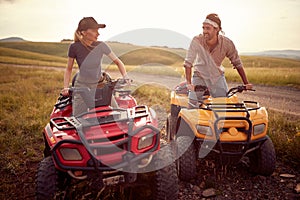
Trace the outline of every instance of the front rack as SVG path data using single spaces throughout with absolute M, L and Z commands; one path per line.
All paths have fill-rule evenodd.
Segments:
M 149 116 L 149 112 L 146 106 L 136 106 L 129 110 L 125 109 L 113 108 L 111 109 L 97 110 L 86 112 L 82 114 L 78 117 L 70 116 L 72 117 L 58 117 L 50 119 L 50 124 L 51 126 L 55 126 L 57 129 L 62 131 L 65 130 L 75 129 L 81 127 L 88 128 L 86 127 L 91 127 L 96 125 L 100 125 L 118 122 L 133 120 L 135 119 Z M 90 116 L 110 112 L 110 114 L 105 116 L 101 116 L 95 117 L 85 118 L 85 116 Z
M 73 128 L 78 134 L 80 140 L 62 140 L 56 144 L 52 150 L 54 158 L 55 158 L 59 166 L 63 169 L 78 169 L 78 167 L 69 166 L 65 166 L 60 163 L 56 151 L 61 145 L 66 143 L 81 144 L 85 146 L 92 158 L 94 165 L 93 167 L 86 167 L 82 170 L 88 170 L 94 167 L 101 170 L 107 170 L 120 168 L 124 167 L 145 157 L 154 152 L 158 149 L 160 139 L 159 135 L 160 131 L 155 127 L 151 125 L 144 125 L 138 128 L 133 129 L 134 125 L 134 120 L 140 118 L 149 116 L 150 114 L 146 106 L 137 106 L 130 109 L 113 109 L 97 110 L 85 113 L 79 117 L 58 117 L 50 120 L 50 125 L 57 128 L 60 131 L 72 130 Z M 156 139 L 154 145 L 149 149 L 147 149 L 147 153 L 136 155 L 132 152 L 131 146 L 132 138 L 140 132 L 145 131 L 146 128 Z M 111 155 L 116 154 L 123 156 L 123 161 L 107 166 L 102 161 L 100 157 L 107 154 Z M 113 131 L 118 131 L 119 134 L 113 135 L 115 134 L 108 135 L 105 127 L 109 126 L 114 123 L 116 127 Z M 92 129 L 96 129 L 99 128 L 103 128 L 103 134 L 98 134 L 97 131 L 91 134 L 87 133 Z
M 241 103 L 203 103 L 199 109 L 201 109 L 211 111 L 214 113 L 215 119 L 214 124 L 214 128 L 216 136 L 218 151 L 220 155 L 239 156 L 244 154 L 247 150 L 248 149 L 251 142 L 252 128 L 252 122 L 250 119 L 250 111 L 260 109 L 260 107 L 258 103 L 254 101 L 244 101 Z M 243 129 L 243 131 L 247 136 L 247 137 L 246 141 L 236 142 L 221 142 L 220 140 L 220 136 L 224 130 L 223 127 L 219 128 L 218 126 L 219 122 L 223 122 L 228 120 L 235 121 L 244 121 L 249 124 L 248 125 L 248 129 Z M 223 146 L 228 145 L 238 145 L 242 146 L 241 151 L 234 152 L 230 151 L 226 151 Z M 220 116 L 221 113 L 227 113 L 225 112 L 234 113 L 245 113 L 245 116 Z M 251 107 L 247 107 L 247 105 L 252 105 Z
M 241 103 L 202 103 L 202 105 L 198 108 L 201 109 L 206 110 L 213 111 L 217 119 L 218 117 L 218 113 L 221 112 L 244 112 L 246 113 L 246 117 L 249 118 L 250 116 L 249 111 L 253 110 L 257 110 L 260 109 L 259 103 L 254 101 L 244 101 Z M 254 104 L 255 107 L 249 107 L 245 106 L 248 104 Z

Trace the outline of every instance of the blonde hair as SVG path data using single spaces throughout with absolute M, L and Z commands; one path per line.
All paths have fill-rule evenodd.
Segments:
M 96 46 L 92 45 L 86 44 L 88 43 L 84 40 L 83 35 L 81 32 L 82 31 L 77 30 L 79 29 L 77 28 L 74 34 L 74 42 L 81 42 L 82 45 L 86 47 L 90 52 L 92 50 L 89 48 L 93 48 Z

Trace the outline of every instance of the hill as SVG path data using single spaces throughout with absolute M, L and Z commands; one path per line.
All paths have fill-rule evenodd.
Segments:
M 3 47 L 2 48 L 0 44 L 0 63 L 13 64 L 29 65 L 42 66 L 54 66 L 56 67 L 65 66 L 67 62 L 67 58 L 58 56 L 40 53 L 33 52 L 24 50 L 15 49 Z
M 177 49 L 158 47 L 145 47 L 131 44 L 127 43 L 111 42 L 107 42 L 113 51 L 122 59 L 125 64 L 130 65 L 140 65 L 149 63 L 168 64 L 174 64 L 178 62 L 179 59 L 182 64 L 186 51 L 183 49 Z M 54 56 L 52 61 L 57 63 L 57 60 L 61 61 L 61 58 L 67 58 L 67 54 L 70 43 L 60 42 L 55 43 L 51 42 L 1 42 L 0 45 L 1 50 L 0 55 L 2 58 L 0 62 L 6 62 L 6 58 L 3 58 L 3 56 L 8 56 L 12 58 L 26 58 L 30 58 L 33 60 L 45 60 L 49 61 L 49 56 Z M 105 57 L 104 59 L 104 63 L 110 63 L 109 59 Z M 42 54 L 43 55 L 48 58 L 43 58 Z M 18 60 L 14 59 L 16 62 Z
M 248 53 L 243 53 L 243 55 L 254 56 L 274 57 L 279 58 L 284 58 L 295 59 L 300 60 L 300 50 L 271 50 L 267 51 L 258 52 Z
M 0 43 L 0 47 L 11 48 L 9 49 L 14 49 L 31 52 L 43 54 L 56 56 L 63 57 L 67 57 L 67 52 L 69 44 L 68 43 L 64 43 L 44 42 L 34 42 L 25 41 L 21 42 L 2 42 Z
M 16 37 L 10 37 L 8 38 L 0 39 L 0 42 L 24 42 L 27 40 L 22 39 L 24 38 Z
M 172 70 L 178 74 L 183 75 L 184 71 L 182 64 L 186 53 L 185 49 L 161 47 L 151 47 L 139 46 L 127 43 L 111 42 L 107 42 L 112 49 L 116 54 L 124 63 L 128 71 L 137 70 L 144 73 L 172 75 L 170 68 L 160 67 L 163 66 L 169 66 L 173 68 Z M 44 42 L 0 42 L 0 63 L 40 66 L 65 67 L 67 62 L 67 54 L 69 43 L 60 42 L 56 43 Z M 300 60 L 287 58 L 282 58 L 259 56 L 253 56 L 242 55 L 241 59 L 245 67 L 245 69 L 248 79 L 254 84 L 258 84 L 275 85 L 300 87 Z M 232 67 L 228 59 L 225 59 L 222 64 L 226 69 L 226 79 L 231 82 L 241 82 L 240 77 Z M 110 65 L 111 61 L 106 57 L 104 57 L 103 64 L 103 69 L 116 70 L 118 68 L 114 65 Z
M 123 61 L 126 65 L 141 65 L 149 63 L 156 63 L 166 65 L 180 64 L 181 66 L 186 53 L 185 49 L 162 47 L 149 47 L 134 45 L 132 44 L 108 41 L 107 42 L 112 49 Z M 17 58 L 46 61 L 59 62 L 63 62 L 67 57 L 67 53 L 70 43 L 60 42 L 31 42 L 22 40 L 22 42 L 0 42 L 1 51 L 0 56 L 2 56 L 1 63 L 5 62 L 4 56 L 12 58 Z M 247 67 L 261 67 L 276 68 L 274 67 L 292 68 L 299 67 L 300 51 L 292 50 L 287 50 L 285 51 L 267 51 L 264 53 L 256 53 L 242 54 L 241 58 L 246 68 Z M 230 67 L 228 60 L 224 60 L 224 67 Z M 110 63 L 109 59 L 104 59 L 104 63 Z M 290 57 L 299 58 L 299 59 L 290 59 Z M 278 57 L 281 55 L 282 58 L 275 58 Z

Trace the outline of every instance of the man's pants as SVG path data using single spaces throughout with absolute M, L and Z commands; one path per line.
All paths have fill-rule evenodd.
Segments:
M 195 87 L 195 85 L 200 85 L 208 87 L 210 94 L 213 97 L 226 97 L 228 89 L 227 83 L 224 75 L 220 76 L 220 78 L 214 84 L 208 79 L 204 79 L 201 77 L 195 74 L 194 74 L 192 78 L 192 83 Z M 204 91 L 197 92 L 193 91 L 190 91 L 189 94 L 189 104 L 191 105 L 198 106 L 196 105 L 198 101 L 203 99 L 203 97 Z

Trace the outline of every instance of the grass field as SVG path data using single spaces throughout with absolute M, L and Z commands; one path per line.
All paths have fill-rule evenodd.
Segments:
M 21 164 L 27 160 L 36 161 L 40 159 L 43 145 L 41 132 L 46 123 L 49 121 L 49 115 L 55 103 L 63 81 L 63 73 L 58 71 L 53 71 L 7 67 L 0 66 L 0 100 L 1 104 L 0 113 L 0 154 L 1 156 L 0 163 L 3 169 L 15 171 Z M 275 141 L 278 141 L 277 148 L 282 154 L 288 157 L 293 157 L 300 154 L 300 149 L 297 153 L 293 150 L 299 143 L 300 137 L 295 136 L 300 129 L 300 121 L 296 119 L 289 119 L 277 113 L 272 113 L 270 121 L 269 133 Z M 169 94 L 171 93 L 164 88 L 152 88 L 146 85 L 136 91 L 134 95 L 141 102 L 151 106 L 155 104 L 159 104 L 167 110 L 169 109 Z M 300 156 L 292 160 L 300 160 Z M 149 100 L 149 95 L 152 98 Z
M 109 44 L 113 50 L 121 59 L 125 64 L 128 70 L 129 71 L 138 66 L 143 66 L 138 69 L 140 72 L 161 74 L 174 76 L 178 76 L 178 74 L 183 74 L 183 69 L 182 65 L 186 51 L 183 49 L 175 49 L 152 47 L 144 47 L 128 44 L 113 42 L 109 42 Z M 67 57 L 68 43 L 53 43 L 31 42 L 4 42 L 0 44 L 0 63 L 27 65 L 47 66 L 52 67 L 66 67 Z M 244 64 L 247 75 L 251 83 L 256 84 L 290 86 L 300 88 L 300 60 L 251 56 L 241 56 L 242 61 Z M 223 64 L 226 69 L 226 77 L 229 82 L 241 81 L 238 74 L 231 66 L 228 60 L 226 58 Z M 105 68 L 109 67 L 112 70 L 117 70 L 116 66 L 110 66 L 110 61 L 105 57 L 103 67 Z M 173 67 L 176 70 L 169 70 L 162 66 Z M 155 70 L 151 67 L 156 66 Z M 176 73 L 172 73 L 172 71 L 176 71 Z
M 42 130 L 47 123 L 54 104 L 62 87 L 63 79 L 63 71 L 47 70 L 27 68 L 17 68 L 7 65 L 2 65 L 2 63 L 59 67 L 63 67 L 66 62 L 65 54 L 67 50 L 67 44 L 37 43 L 38 44 L 26 43 L 22 45 L 0 43 L 0 159 L 2 182 L 0 185 L 0 199 L 7 199 L 13 196 L 16 190 L 20 189 L 20 183 L 24 180 L 24 175 L 29 174 L 26 181 L 33 182 L 35 171 L 27 172 L 32 169 L 32 164 L 36 164 L 42 159 L 43 145 Z M 300 69 L 299 61 L 284 59 L 249 57 L 242 57 L 245 64 L 249 80 L 254 83 L 273 85 L 287 85 L 295 87 L 299 87 L 300 83 L 299 73 Z M 300 128 L 300 120 L 289 116 L 271 111 L 269 111 L 269 128 L 268 132 L 274 143 L 278 157 L 287 162 L 296 166 L 300 164 L 300 138 L 299 134 Z M 169 91 L 164 88 L 153 88 L 153 86 L 145 86 L 135 91 L 135 96 L 139 102 L 144 103 L 150 106 L 158 104 L 168 110 L 169 108 Z M 164 60 L 162 65 L 170 65 L 175 68 L 181 73 L 182 68 L 178 54 L 171 53 L 163 49 L 159 49 L 161 57 L 157 55 L 151 58 L 151 62 L 155 63 L 161 59 L 174 56 L 172 60 Z M 138 51 L 139 57 L 151 54 L 155 54 L 156 51 L 146 49 L 138 50 L 130 44 L 126 44 L 126 46 L 116 43 L 113 48 L 117 48 L 118 45 L 122 46 L 123 50 L 130 47 L 134 51 Z M 234 81 L 238 78 L 237 73 L 233 71 L 225 61 L 227 79 Z M 123 60 L 130 58 L 128 62 L 137 55 L 128 52 L 127 57 L 124 53 Z M 146 73 L 169 73 L 156 70 L 151 70 Z M 140 65 L 137 60 L 129 66 L 133 69 L 135 65 Z M 18 179 L 19 184 L 14 184 L 13 179 Z

